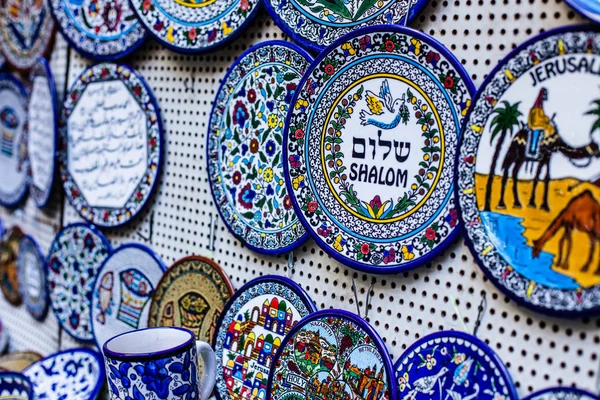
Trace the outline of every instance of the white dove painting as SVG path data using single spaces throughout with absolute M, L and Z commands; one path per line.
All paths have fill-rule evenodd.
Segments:
M 373 125 L 384 130 L 394 129 L 402 122 L 407 125 L 409 118 L 409 111 L 406 105 L 406 98 L 404 94 L 401 98 L 394 99 L 391 92 L 388 80 L 384 79 L 381 85 L 380 91 L 378 95 L 367 89 L 365 98 L 369 111 L 361 110 L 360 114 L 361 126 Z

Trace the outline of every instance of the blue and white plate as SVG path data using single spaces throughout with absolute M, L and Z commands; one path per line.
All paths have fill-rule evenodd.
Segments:
M 565 0 L 567 4 L 568 4 L 583 15 L 588 18 L 597 23 L 600 23 L 600 0 Z
M 30 380 L 24 375 L 18 372 L 0 371 L 0 399 L 17 400 L 34 400 L 34 395 L 33 386 Z
M 47 313 L 49 305 L 49 298 L 47 278 L 47 267 L 44 256 L 37 242 L 30 235 L 26 235 L 19 241 L 19 251 L 17 261 L 19 288 L 24 304 L 31 315 L 38 320 L 43 320 Z
M 523 400 L 596 400 L 600 399 L 597 395 L 591 393 L 580 389 L 569 387 L 555 387 L 551 388 L 545 389 L 532 394 Z

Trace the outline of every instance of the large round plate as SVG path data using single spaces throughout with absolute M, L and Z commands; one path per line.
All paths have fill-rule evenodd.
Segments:
M 209 176 L 214 202 L 229 230 L 250 248 L 261 253 L 278 254 L 292 250 L 304 241 L 307 234 L 295 213 L 284 180 L 282 149 L 285 119 L 300 80 L 310 64 L 312 57 L 298 47 L 282 41 L 269 41 L 250 48 L 231 66 L 215 98 L 207 136 L 207 159 Z
M 573 317 L 600 312 L 600 259 L 594 255 L 597 228 L 589 222 L 600 216 L 599 159 L 600 130 L 600 92 L 590 89 L 600 87 L 600 32 L 596 27 L 580 26 L 552 30 L 530 40 L 518 47 L 490 73 L 479 91 L 463 128 L 463 137 L 459 152 L 457 193 L 466 240 L 475 258 L 490 280 L 516 302 L 541 312 L 559 316 Z
M 471 80 L 460 64 L 447 49 L 430 37 L 411 29 L 392 26 L 364 28 L 338 40 L 318 57 L 304 77 L 294 102 L 294 109 L 288 116 L 284 146 L 286 180 L 296 211 L 305 227 L 321 247 L 335 259 L 359 270 L 380 273 L 393 273 L 416 267 L 428 261 L 448 246 L 457 235 L 457 220 L 452 189 L 460 126 L 474 90 Z
M 48 269 L 48 282 L 52 309 L 63 329 L 75 339 L 85 342 L 93 342 L 94 336 L 92 331 L 91 308 L 95 280 L 102 264 L 111 251 L 110 244 L 104 235 L 92 225 L 81 223 L 65 226 L 56 236 L 50 248 L 47 259 Z
M 568 4 L 583 15 L 588 18 L 597 23 L 600 23 L 600 1 L 596 0 L 565 0 L 567 4 Z
M 218 319 L 230 297 L 234 293 L 234 289 L 229 279 L 222 269 L 213 261 L 207 258 L 199 256 L 189 256 L 175 262 L 164 275 L 153 294 L 148 319 L 148 327 L 169 326 L 183 327 L 195 333 L 196 339 L 211 343 L 215 334 Z
M 36 319 L 40 321 L 44 319 L 47 313 L 49 305 L 49 297 L 47 279 L 47 267 L 45 259 L 37 242 L 30 235 L 25 235 L 20 241 L 17 261 L 19 288 L 23 301 L 29 313 Z
M 17 260 L 19 249 L 19 243 L 24 234 L 20 227 L 14 225 L 3 235 L 0 241 L 0 287 L 7 301 L 14 306 L 21 305 L 22 299 L 19 288 Z
M 310 298 L 302 288 L 289 279 L 277 276 L 264 276 L 252 280 L 239 289 L 228 302 L 223 310 L 216 329 L 217 333 L 213 341 L 217 362 L 217 374 L 215 394 L 219 400 L 246 399 L 266 400 L 266 384 L 275 353 L 285 335 L 303 318 L 317 310 Z M 248 362 L 244 377 L 240 369 Z
M 91 307 L 92 329 L 96 343 L 100 349 L 107 340 L 119 334 L 147 327 L 152 294 L 156 288 L 166 268 L 162 261 L 153 251 L 145 246 L 137 244 L 126 244 L 115 250 L 104 262 L 95 279 Z
M 150 88 L 140 74 L 128 66 L 108 63 L 94 65 L 84 71 L 73 85 L 65 98 L 60 123 L 61 150 L 59 157 L 61 176 L 66 196 L 71 204 L 84 219 L 98 226 L 111 227 L 125 224 L 138 214 L 151 197 L 162 168 L 163 132 L 158 105 Z
M 598 396 L 586 391 L 580 389 L 568 387 L 553 387 L 536 392 L 525 398 L 524 400 L 597 400 L 600 398 Z
M 0 357 L 0 370 L 5 370 L 9 371 L 20 372 L 34 363 L 42 359 L 43 358 L 39 353 L 28 351 L 24 352 L 17 352 L 4 355 Z
M 344 400 L 359 398 L 374 400 L 392 400 L 398 398 L 391 359 L 384 343 L 372 327 L 360 317 L 342 310 L 324 310 L 312 314 L 299 322 L 285 337 L 276 353 L 273 366 L 270 371 L 267 389 L 267 398 L 271 400 L 283 400 L 321 398 L 332 398 Z

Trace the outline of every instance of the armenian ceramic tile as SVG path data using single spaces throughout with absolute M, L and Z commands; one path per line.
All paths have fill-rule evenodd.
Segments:
M 22 374 L 17 372 L 0 371 L 0 399 L 15 400 L 33 400 L 34 396 L 32 384 L 28 378 Z
M 18 272 L 17 261 L 19 250 L 19 243 L 24 234 L 20 227 L 14 225 L 4 234 L 0 243 L 0 287 L 7 301 L 14 306 L 21 305 L 22 299 L 19 289 Z
M 268 41 L 248 49 L 230 68 L 217 93 L 212 111 L 207 139 L 207 159 L 209 176 L 214 202 L 223 220 L 233 234 L 250 248 L 261 253 L 276 254 L 287 252 L 301 244 L 308 235 L 293 210 L 284 179 L 282 148 L 285 118 L 302 75 L 309 66 L 312 57 L 298 47 L 282 41 Z
M 569 5 L 586 17 L 597 23 L 600 22 L 600 2 L 597 0 L 565 0 Z
M 600 398 L 593 394 L 583 390 L 575 388 L 565 387 L 555 387 L 542 390 L 531 395 L 525 398 L 524 400 L 597 400 Z
M 25 235 L 20 241 L 17 262 L 19 289 L 24 303 L 29 313 L 37 320 L 43 320 L 47 313 L 49 305 L 48 279 L 47 267 L 45 259 L 37 242 L 30 235 Z
M 25 369 L 34 363 L 44 358 L 39 353 L 27 351 L 25 352 L 17 352 L 4 355 L 0 357 L 0 370 L 19 372 L 23 371 Z

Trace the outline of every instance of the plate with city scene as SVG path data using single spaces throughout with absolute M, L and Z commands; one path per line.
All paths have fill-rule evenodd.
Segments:
M 600 0 L 565 0 L 566 3 L 583 15 L 588 18 L 597 23 L 600 22 Z
M 593 223 L 600 214 L 600 34 L 597 28 L 590 26 L 577 26 L 549 31 L 521 45 L 494 69 L 481 87 L 464 127 L 459 156 L 456 191 L 467 242 L 475 258 L 490 280 L 516 302 L 541 312 L 558 316 L 573 317 L 600 312 L 600 256 L 596 253 L 600 228 Z
M 455 57 L 442 45 L 429 36 L 408 28 L 386 25 L 360 29 L 340 39 L 320 54 L 302 80 L 287 121 L 284 145 L 286 180 L 296 212 L 307 230 L 322 249 L 335 259 L 356 269 L 377 273 L 394 273 L 414 268 L 427 262 L 440 253 L 458 236 L 458 220 L 453 193 L 455 159 L 460 129 L 474 90 L 471 80 Z
M 23 352 L 19 352 L 11 353 L 1 356 L 0 357 L 0 370 L 19 372 L 23 371 L 24 369 L 43 358 L 43 356 L 36 352 L 28 351 Z
M 397 398 L 392 364 L 388 351 L 379 336 L 369 324 L 354 314 L 341 310 L 325 310 L 314 313 L 300 321 L 285 337 L 275 357 L 273 367 L 270 372 L 267 390 L 268 398 L 274 400 L 324 399 L 332 400 L 349 400 L 357 398 L 376 400 Z
M 0 241 L 0 288 L 5 298 L 11 305 L 16 306 L 20 305 L 22 301 L 22 297 L 19 288 L 17 261 L 20 241 L 24 234 L 21 228 L 17 226 L 13 226 L 5 232 Z
M 273 359 L 285 335 L 303 318 L 316 311 L 316 307 L 305 291 L 292 281 L 286 278 L 277 276 L 264 276 L 252 280 L 237 291 L 224 308 L 217 326 L 217 331 L 213 343 L 217 359 L 217 374 L 215 394 L 219 400 L 248 399 L 265 400 L 269 370 L 273 365 Z
M 600 398 L 598 396 L 587 391 L 582 390 L 577 388 L 567 387 L 555 387 L 542 390 L 532 394 L 523 400 L 597 400 Z

